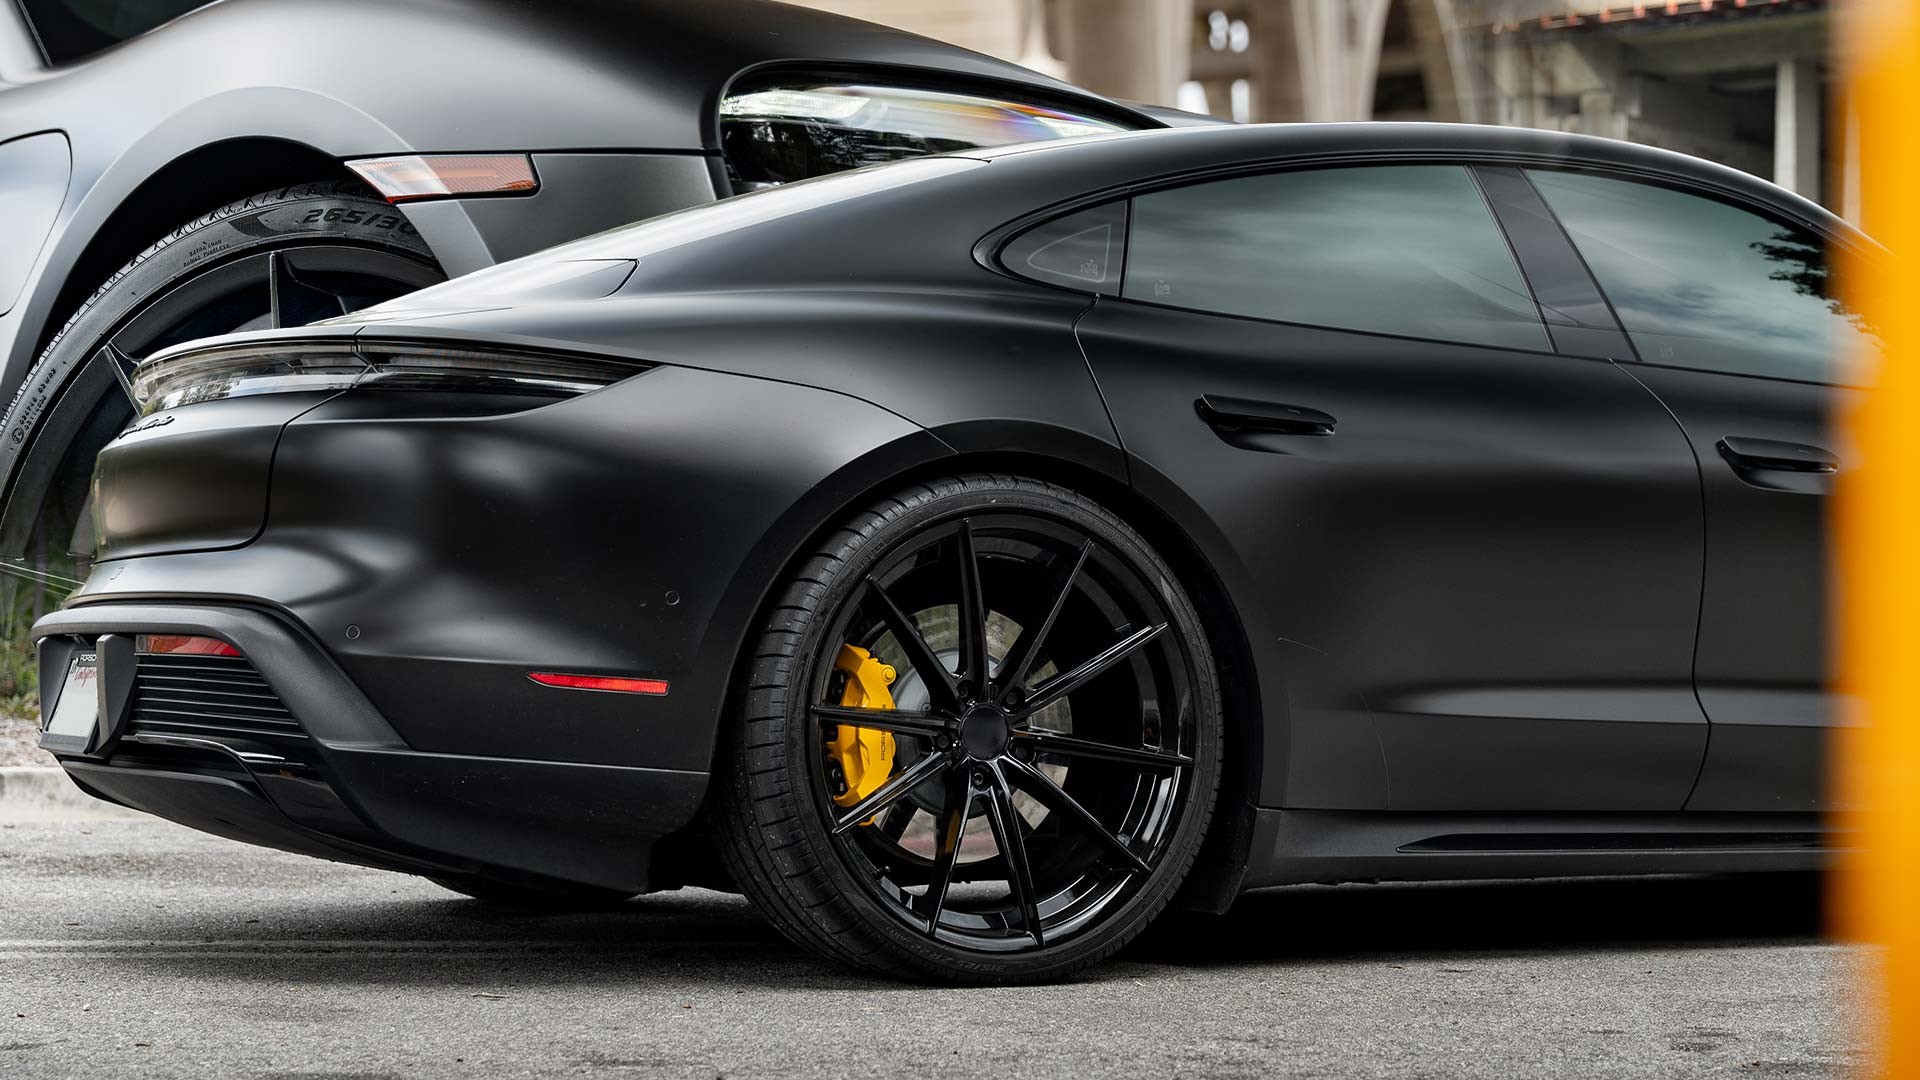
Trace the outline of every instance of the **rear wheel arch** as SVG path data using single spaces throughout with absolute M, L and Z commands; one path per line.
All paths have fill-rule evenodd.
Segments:
M 760 625 L 784 582 L 852 515 L 893 492 L 930 479 L 963 474 L 1005 474 L 1059 485 L 1086 495 L 1140 533 L 1168 564 L 1197 606 L 1221 676 L 1226 764 L 1205 846 L 1179 904 L 1188 907 L 1222 911 L 1238 890 L 1237 868 L 1245 865 L 1250 848 L 1250 830 L 1242 827 L 1261 789 L 1265 745 L 1264 712 L 1259 680 L 1248 677 L 1256 668 L 1251 642 L 1226 584 L 1194 538 L 1168 514 L 1121 478 L 1087 462 L 1025 452 L 973 452 L 930 456 L 915 464 L 840 489 L 852 493 L 811 509 L 810 521 L 765 581 L 735 643 L 727 698 L 716 717 L 716 736 L 746 682 Z M 714 738 L 709 774 L 717 774 L 727 750 L 724 738 Z M 1208 868 L 1227 868 L 1230 881 Z
M 1141 534 L 1169 566 L 1196 605 L 1218 669 L 1223 710 L 1224 759 L 1217 799 L 1205 844 L 1176 906 L 1222 912 L 1237 893 L 1241 874 L 1251 852 L 1251 813 L 1264 783 L 1267 710 L 1284 708 L 1284 697 L 1268 701 L 1280 687 L 1262 685 L 1246 621 L 1220 568 L 1205 554 L 1202 544 L 1175 516 L 1123 478 L 1077 462 L 1022 452 L 985 452 L 960 455 L 908 480 L 949 472 L 1002 472 L 1060 485 L 1087 495 Z
M 273 188 L 305 183 L 357 180 L 340 161 L 305 143 L 275 137 L 247 137 L 220 141 L 182 154 L 161 166 L 128 193 L 94 229 L 55 287 L 54 299 L 35 337 L 30 356 L 37 359 L 80 307 L 119 270 L 173 230 L 216 209 Z
M 1219 787 L 1223 720 L 1213 650 L 1185 585 L 1149 541 L 1090 493 L 1030 475 L 948 460 L 921 480 L 902 478 L 842 520 L 786 579 L 760 630 L 749 679 L 727 721 L 724 766 L 715 776 L 706 815 L 718 855 L 763 913 L 796 943 L 886 974 L 971 983 L 1055 978 L 1112 954 L 1174 900 L 1201 852 Z M 945 810 L 920 805 L 855 838 L 834 770 L 809 767 L 815 738 L 834 738 L 835 722 L 820 720 L 825 664 L 845 671 L 846 643 L 875 651 L 904 675 L 907 695 L 882 727 L 904 726 L 908 766 L 862 799 L 897 810 L 903 793 L 922 803 L 922 779 L 942 777 Z M 1031 656 L 1013 668 L 1026 693 L 988 678 L 994 647 L 986 608 L 1043 630 L 1042 659 L 1057 638 L 1070 662 L 1095 671 L 1141 649 L 1105 706 L 1094 682 L 1068 713 L 1031 721 L 1068 692 L 1029 682 Z M 1047 754 L 1047 740 L 1061 738 L 1109 764 L 1045 792 L 1034 769 L 1083 766 Z M 971 876 L 956 876 L 959 835 L 972 833 L 953 816 L 991 825 L 992 839 Z M 1007 801 L 1023 790 L 1062 817 L 1053 828 Z M 948 884 L 1004 881 L 1004 893 L 977 890 L 946 906 Z M 929 604 L 959 605 L 956 614 L 913 628 L 909 615 Z M 1002 636 L 1011 664 L 1028 634 Z M 927 813 L 945 824 L 930 856 Z

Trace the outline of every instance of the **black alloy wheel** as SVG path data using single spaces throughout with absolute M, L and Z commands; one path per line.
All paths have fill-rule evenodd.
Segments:
M 1191 865 L 1212 806 L 1220 767 L 1220 709 L 1216 675 L 1193 607 L 1161 559 L 1117 517 L 1075 493 L 1026 479 L 972 476 L 932 483 L 862 514 L 801 570 L 772 613 L 736 737 L 734 781 L 722 812 L 723 854 L 743 888 L 785 933 L 815 950 L 886 973 L 955 982 L 1014 982 L 1063 977 L 1119 949 L 1163 907 Z M 886 777 L 852 793 L 836 753 L 845 725 L 892 740 Z M 850 645 L 893 669 L 892 709 L 848 702 L 841 650 Z

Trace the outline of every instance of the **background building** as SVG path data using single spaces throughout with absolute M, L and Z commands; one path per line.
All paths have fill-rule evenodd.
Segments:
M 1837 99 L 1831 61 L 1833 8 L 1847 0 L 1069 0 L 799 0 L 810 5 L 929 34 L 1048 71 L 1114 97 L 1170 104 L 1245 121 L 1438 120 L 1539 127 L 1633 140 L 1703 156 L 1773 180 L 1859 221 L 1856 174 L 1844 102 Z

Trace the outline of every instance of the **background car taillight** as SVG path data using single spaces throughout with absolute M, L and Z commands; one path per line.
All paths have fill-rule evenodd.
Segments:
M 424 343 L 273 341 L 167 351 L 140 363 L 132 377 L 132 391 L 142 415 L 193 403 L 264 393 L 363 388 L 501 393 L 538 398 L 567 397 L 589 392 L 646 370 L 647 365 L 632 361 L 437 346 Z
M 405 155 L 348 161 L 347 166 L 393 204 L 449 197 L 468 198 L 490 195 L 533 195 L 540 187 L 530 155 Z
M 949 92 L 855 84 L 815 82 L 741 92 L 724 99 L 720 107 L 721 140 L 735 190 L 742 192 L 849 169 L 944 152 L 1128 130 L 1128 126 L 1045 106 Z

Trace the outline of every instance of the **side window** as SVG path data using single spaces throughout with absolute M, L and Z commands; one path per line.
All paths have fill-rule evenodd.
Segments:
M 1481 193 L 1463 166 L 1425 165 L 1341 168 L 1280 173 L 1211 182 L 1138 196 L 1133 202 L 1123 293 L 1126 298 L 1192 309 L 1336 328 L 1523 349 L 1551 349 L 1536 306 Z
M 208 4 L 212 0 L 22 0 L 22 5 L 49 62 L 57 65 L 77 60 L 154 28 L 182 14 Z
M 1038 281 L 1110 296 L 1119 295 L 1121 259 L 1126 240 L 1127 204 L 1123 201 L 1070 214 L 1027 230 L 1008 243 L 1001 252 L 1000 261 L 1010 272 Z
M 1862 319 L 1847 308 L 1834 287 L 1824 243 L 1814 233 L 1708 198 L 1650 184 L 1570 172 L 1535 170 L 1528 175 L 1574 241 L 1609 298 L 1642 361 L 1689 368 L 1822 382 L 1846 379 L 1844 363 L 1874 342 Z

